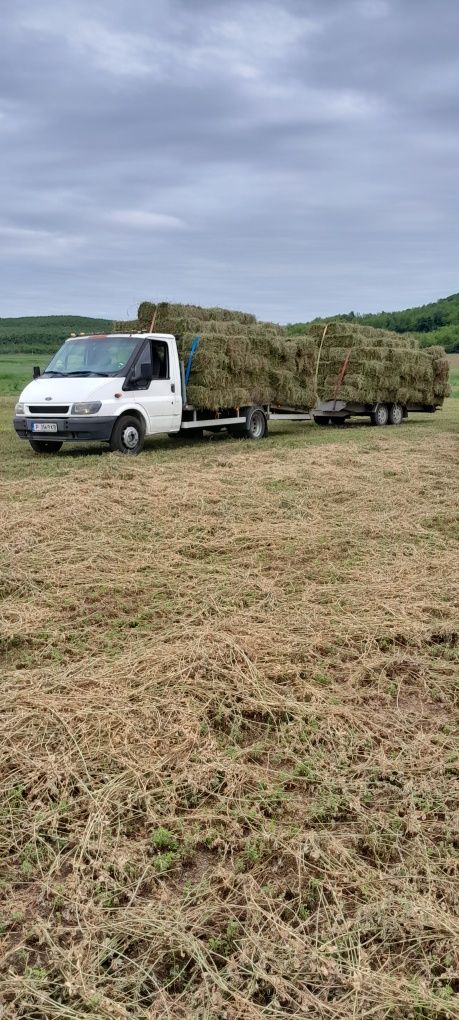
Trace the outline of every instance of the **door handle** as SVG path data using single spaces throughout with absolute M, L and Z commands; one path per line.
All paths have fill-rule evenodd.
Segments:
M 175 383 L 171 383 L 171 392 L 174 393 L 175 393 Z

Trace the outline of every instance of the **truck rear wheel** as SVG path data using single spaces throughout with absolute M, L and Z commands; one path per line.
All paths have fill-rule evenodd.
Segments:
M 402 405 L 395 403 L 390 405 L 389 412 L 389 424 L 394 425 L 400 425 L 402 422 L 404 417 L 404 413 Z
M 387 425 L 389 417 L 389 412 L 388 408 L 386 404 L 381 403 L 377 405 L 371 415 L 371 421 L 373 425 L 378 426 L 383 426 Z
M 62 442 L 45 441 L 33 440 L 29 440 L 30 445 L 32 449 L 35 453 L 42 454 L 57 454 L 62 446 Z
M 110 447 L 112 451 L 130 455 L 137 455 L 143 449 L 145 433 L 145 427 L 142 421 L 134 415 L 123 415 L 116 422 L 113 429 L 110 441 Z

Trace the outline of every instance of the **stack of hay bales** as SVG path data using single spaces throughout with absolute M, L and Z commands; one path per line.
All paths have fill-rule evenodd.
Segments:
M 118 322 L 114 324 L 115 331 L 130 332 L 141 330 L 173 334 L 176 338 L 180 357 L 186 365 L 194 338 L 199 335 L 200 341 L 193 357 L 191 373 L 187 388 L 188 402 L 198 408 L 213 410 L 235 408 L 255 404 L 308 408 L 315 403 L 316 344 L 312 337 L 297 337 L 290 339 L 282 327 L 272 323 L 257 322 L 256 317 L 248 313 L 225 309 L 162 303 L 156 305 L 143 301 L 139 307 L 137 322 Z
M 388 403 L 415 404 L 432 407 L 440 404 L 449 393 L 448 378 L 449 367 L 445 352 L 439 347 L 420 350 L 416 337 L 348 323 L 332 322 L 325 326 L 321 324 L 310 326 L 308 332 L 317 344 L 319 360 L 317 378 L 318 399 L 326 401 L 336 399 L 349 402 L 373 404 L 379 401 Z M 349 354 L 347 369 L 342 382 L 338 383 L 341 370 Z
M 155 304 L 151 302 L 142 302 L 138 309 L 138 320 L 142 323 L 142 328 L 149 329 L 153 323 L 154 332 L 177 332 L 179 324 L 183 327 L 190 323 L 193 330 L 195 323 L 237 321 L 245 325 L 257 323 L 255 315 L 241 311 L 236 311 L 217 307 L 209 308 L 193 305 L 186 305 L 163 302 Z M 176 330 L 169 330 L 165 327 L 172 325 L 176 326 Z

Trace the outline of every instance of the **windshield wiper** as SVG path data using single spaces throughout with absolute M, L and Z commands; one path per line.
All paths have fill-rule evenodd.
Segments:
M 66 375 L 67 374 L 59 371 L 50 370 L 46 370 L 43 374 L 43 376 L 54 376 L 65 377 Z
M 101 376 L 108 377 L 109 373 L 97 371 L 74 371 L 65 374 L 68 376 L 76 377 L 95 376 Z

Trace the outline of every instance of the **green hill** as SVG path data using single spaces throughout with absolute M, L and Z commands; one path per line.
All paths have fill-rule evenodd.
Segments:
M 409 332 L 417 335 L 422 347 L 440 344 L 449 352 L 459 352 L 459 293 L 429 304 L 400 311 L 363 314 L 353 312 L 312 320 L 316 322 L 340 321 L 357 323 L 386 329 L 401 333 Z M 306 323 L 295 323 L 288 326 L 289 331 L 292 335 L 303 332 Z
M 422 347 L 440 344 L 449 352 L 459 352 L 459 293 L 429 304 L 400 311 L 363 314 L 351 312 L 312 320 L 316 322 L 336 321 L 353 322 L 383 328 L 401 333 L 409 332 L 417 335 Z M 71 333 L 104 332 L 112 329 L 112 320 L 70 315 L 36 316 L 13 318 L 0 318 L 0 353 L 52 353 Z M 290 323 L 287 330 L 293 335 L 301 333 L 309 323 Z
M 20 353 L 51 353 L 56 350 L 65 339 L 72 333 L 90 333 L 105 332 L 112 328 L 112 320 L 80 316 L 64 315 L 54 316 L 36 316 L 12 318 L 0 318 L 0 353 L 6 354 L 15 352 Z

